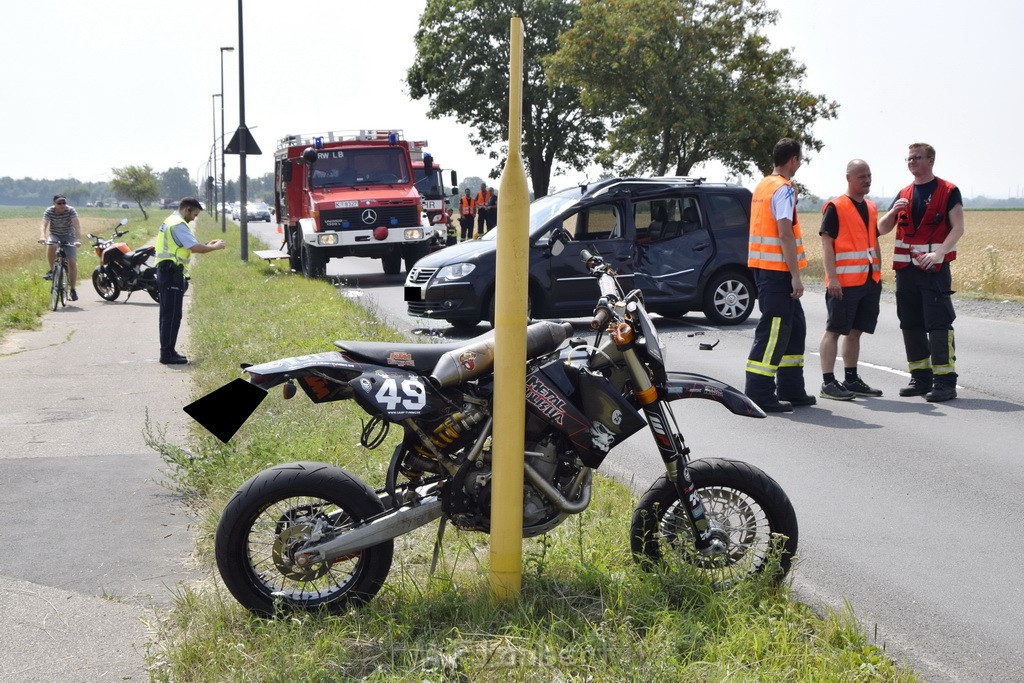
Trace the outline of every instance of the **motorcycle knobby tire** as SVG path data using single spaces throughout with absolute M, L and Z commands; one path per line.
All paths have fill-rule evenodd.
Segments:
M 273 467 L 254 476 L 239 488 L 226 506 L 216 530 L 215 553 L 219 572 L 229 591 L 244 607 L 261 616 L 273 616 L 290 611 L 324 609 L 336 614 L 369 600 L 379 591 L 389 572 L 393 555 L 393 541 L 382 543 L 331 563 L 313 564 L 301 569 L 289 564 L 292 550 L 306 540 L 306 531 L 316 525 L 324 540 L 330 536 L 332 523 L 345 529 L 384 511 L 383 505 L 372 489 L 340 467 L 317 462 L 294 462 Z

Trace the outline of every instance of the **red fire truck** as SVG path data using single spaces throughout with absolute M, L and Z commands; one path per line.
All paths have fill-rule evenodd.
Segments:
M 400 130 L 360 130 L 291 135 L 280 140 L 275 155 L 275 203 L 279 226 L 283 233 L 291 268 L 307 277 L 324 277 L 328 259 L 351 256 L 381 259 L 385 274 L 399 274 L 404 263 L 407 270 L 420 258 L 428 253 L 431 232 L 416 184 L 409 144 Z M 432 172 L 430 157 L 422 160 Z
M 441 168 L 431 154 L 425 150 L 428 141 L 410 141 L 410 150 L 417 188 L 424 200 L 423 205 L 431 226 L 446 233 L 451 214 L 451 210 L 447 204 L 448 197 L 458 195 L 458 184 L 456 171 L 450 170 L 450 183 L 446 189 Z

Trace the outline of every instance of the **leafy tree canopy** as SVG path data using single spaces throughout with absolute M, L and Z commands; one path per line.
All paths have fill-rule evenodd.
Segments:
M 162 197 L 178 200 L 188 196 L 198 196 L 198 192 L 191 178 L 187 169 L 183 167 L 172 167 L 159 174 L 159 189 Z
M 834 118 L 839 105 L 800 86 L 806 70 L 786 49 L 773 50 L 762 30 L 777 21 L 777 12 L 766 9 L 764 0 L 580 0 L 580 19 L 559 38 L 560 49 L 546 61 L 552 81 L 581 88 L 581 98 L 590 111 L 610 120 L 609 146 L 598 157 L 602 164 L 630 175 L 645 173 L 687 175 L 695 164 L 716 160 L 735 173 L 748 174 L 752 163 L 765 173 L 772 169 L 771 150 L 780 137 L 798 138 L 806 150 L 820 151 L 822 144 L 810 131 L 816 120 Z
M 142 166 L 128 166 L 112 169 L 114 178 L 110 183 L 110 188 L 119 199 L 130 199 L 136 202 L 142 212 L 144 219 L 149 219 L 143 203 L 154 201 L 161 197 L 157 179 L 152 169 L 148 164 Z
M 603 121 L 582 109 L 578 87 L 570 84 L 550 85 L 544 73 L 541 58 L 557 49 L 557 37 L 578 17 L 578 4 L 570 0 L 427 0 L 416 36 L 416 56 L 406 78 L 413 99 L 429 98 L 428 117 L 452 116 L 473 128 L 470 140 L 478 152 L 500 161 L 490 174 L 495 179 L 500 173 L 508 137 L 509 49 L 510 17 L 519 16 L 524 22 L 522 152 L 536 196 L 547 195 L 552 172 L 558 168 L 583 169 L 592 163 L 597 143 L 604 135 Z

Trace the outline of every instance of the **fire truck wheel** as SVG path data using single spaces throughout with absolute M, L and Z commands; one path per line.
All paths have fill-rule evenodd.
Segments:
M 429 254 L 430 250 L 430 246 L 429 243 L 422 243 L 411 248 L 404 254 L 404 261 L 406 272 L 411 271 L 417 261 Z
M 304 245 L 302 251 L 302 270 L 304 277 L 311 279 L 321 278 L 325 277 L 327 260 L 326 256 L 320 253 L 320 249 L 314 249 Z
M 381 258 L 384 273 L 388 275 L 396 275 L 400 274 L 402 265 L 402 254 L 397 248 Z

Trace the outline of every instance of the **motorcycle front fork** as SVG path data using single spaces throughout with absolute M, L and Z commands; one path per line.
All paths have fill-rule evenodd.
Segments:
M 667 403 L 658 397 L 657 390 L 651 383 L 649 377 L 632 344 L 627 344 L 618 347 L 625 357 L 634 386 L 634 394 L 641 405 L 669 477 L 675 486 L 691 529 L 697 551 L 707 555 L 715 555 L 725 552 L 724 543 L 714 535 L 701 499 L 692 480 L 687 466 L 689 450 L 682 437 L 673 430 L 675 423 L 671 410 Z

